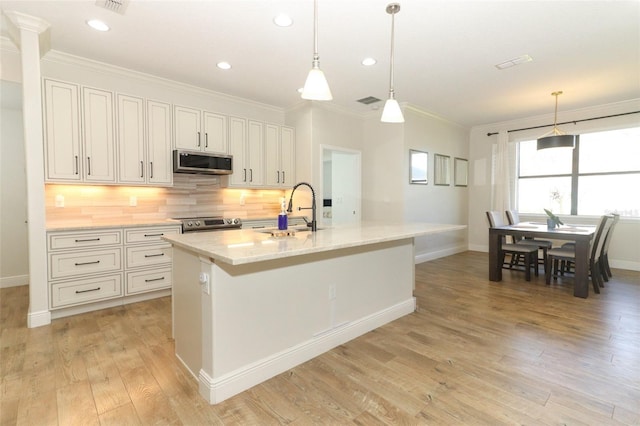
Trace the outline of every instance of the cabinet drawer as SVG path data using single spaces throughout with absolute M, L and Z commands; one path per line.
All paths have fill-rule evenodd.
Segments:
M 172 269 L 170 267 L 151 270 L 132 272 L 127 273 L 126 293 L 127 295 L 166 288 L 170 288 L 172 284 Z
M 118 229 L 106 230 L 97 231 L 93 230 L 84 232 L 52 233 L 48 233 L 48 240 L 49 250 L 54 250 L 78 248 L 91 247 L 99 247 L 111 245 L 119 245 L 122 241 L 122 231 Z
M 77 275 L 91 274 L 117 271 L 121 270 L 122 260 L 122 249 L 118 247 L 110 249 L 76 252 L 53 253 L 49 255 L 49 279 L 55 279 L 71 277 Z
M 180 226 L 170 226 L 168 227 L 151 227 L 127 229 L 125 231 L 125 240 L 127 244 L 150 242 L 150 243 L 162 241 L 162 237 L 166 235 L 174 235 L 180 233 Z
M 120 297 L 122 296 L 122 273 L 99 277 L 80 280 L 62 282 L 53 284 L 51 290 L 51 309 L 57 308 Z
M 149 266 L 170 263 L 172 259 L 171 258 L 172 251 L 170 243 L 162 243 L 162 244 L 128 247 L 126 249 L 126 264 L 127 268 L 131 268 Z

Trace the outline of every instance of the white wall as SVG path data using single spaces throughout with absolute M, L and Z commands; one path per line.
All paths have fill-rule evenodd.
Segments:
M 21 84 L 0 79 L 0 221 L 0 288 L 28 284 L 29 275 L 28 260 L 27 227 L 27 209 L 25 163 L 25 152 L 22 119 L 22 93 Z
M 433 154 L 437 153 L 451 156 L 451 171 L 453 171 L 453 157 L 468 158 L 468 129 L 435 116 L 421 112 L 410 107 L 404 109 L 405 123 L 401 125 L 381 123 L 378 114 L 372 115 L 365 123 L 363 158 L 363 216 L 364 220 L 383 221 L 399 221 L 462 224 L 467 224 L 467 188 L 453 186 L 453 178 L 450 186 L 433 186 Z M 416 238 L 416 261 L 420 262 L 467 250 L 467 231 Z M 429 154 L 428 185 L 409 185 L 409 149 L 425 150 Z
M 470 137 L 469 206 L 469 250 L 488 251 L 488 225 L 485 212 L 491 209 L 491 161 L 492 145 L 497 143 L 497 135 L 487 137 L 487 132 L 525 128 L 553 123 L 553 114 L 506 122 L 483 125 L 472 128 Z M 609 251 L 611 266 L 640 271 L 640 219 L 622 218 L 616 228 Z M 558 121 L 562 122 L 618 114 L 640 110 L 640 98 L 624 102 L 597 106 L 579 110 L 559 112 Z M 623 116 L 560 126 L 565 132 L 589 132 L 609 130 L 640 125 L 640 113 Z M 529 140 L 535 139 L 549 130 L 544 128 L 540 129 L 509 133 L 509 141 Z M 568 221 L 575 223 L 595 223 L 597 218 L 580 216 Z M 630 190 L 629 196 L 639 197 L 636 188 Z M 526 220 L 533 217 L 521 217 Z

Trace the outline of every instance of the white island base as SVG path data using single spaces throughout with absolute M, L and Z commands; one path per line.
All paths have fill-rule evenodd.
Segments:
M 413 296 L 414 272 L 413 238 L 246 264 L 236 265 L 215 261 L 179 247 L 174 247 L 174 330 L 176 354 L 199 381 L 201 395 L 211 404 L 218 403 L 255 385 L 367 332 L 414 311 L 416 302 Z M 200 273 L 209 275 L 209 294 L 205 293 L 206 285 L 199 285 Z

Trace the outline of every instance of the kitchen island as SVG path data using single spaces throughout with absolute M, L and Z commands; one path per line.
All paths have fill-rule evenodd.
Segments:
M 220 402 L 318 355 L 415 310 L 414 285 L 414 237 L 464 229 L 464 225 L 414 224 L 364 224 L 342 228 L 322 229 L 317 232 L 294 230 L 290 236 L 273 236 L 269 230 L 242 230 L 174 235 L 165 237 L 173 246 L 173 331 L 177 356 L 199 382 L 201 395 L 211 404 Z

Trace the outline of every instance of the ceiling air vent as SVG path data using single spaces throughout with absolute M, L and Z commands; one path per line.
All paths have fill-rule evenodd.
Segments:
M 375 102 L 380 102 L 380 99 L 379 99 L 374 96 L 367 96 L 366 98 L 358 99 L 358 103 L 359 102 L 362 104 L 369 105 L 377 103 Z
M 369 105 L 380 101 L 382 100 L 372 96 L 370 96 L 357 100 L 357 102 L 367 105 Z
M 124 15 L 129 3 L 129 0 L 96 0 L 95 4 L 99 7 Z

